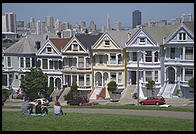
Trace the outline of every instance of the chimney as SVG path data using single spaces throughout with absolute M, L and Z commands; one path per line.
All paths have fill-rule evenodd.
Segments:
M 40 45 L 41 42 L 40 41 L 35 41 L 35 49 L 36 47 L 38 51 L 40 47 Z
M 61 38 L 61 32 L 57 32 L 58 37 Z
M 128 33 L 128 41 L 129 41 L 131 37 L 131 33 L 129 31 Z

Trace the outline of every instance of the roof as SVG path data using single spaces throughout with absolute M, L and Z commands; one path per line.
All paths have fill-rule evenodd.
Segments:
M 127 42 L 128 38 L 128 30 L 126 31 L 117 31 L 109 30 L 111 31 L 107 31 L 107 32 L 118 45 L 123 48 L 125 47 L 125 43 Z
M 75 36 L 82 44 L 87 50 L 90 50 L 92 45 L 94 45 L 97 40 L 101 37 L 102 33 L 98 33 L 96 34 L 75 34 Z
M 143 27 L 144 30 L 150 35 L 152 39 L 159 43 L 159 45 L 163 45 L 163 39 L 166 38 L 172 33 L 176 30 L 179 25 L 164 25 L 166 26 L 156 27 Z
M 72 37 L 68 38 L 50 38 L 50 41 L 55 45 L 57 49 L 61 52 L 61 48 L 62 50 L 66 44 L 70 41 Z
M 20 54 L 33 54 L 37 52 L 37 49 L 35 47 L 35 43 L 36 41 L 40 41 L 41 42 L 40 45 L 42 46 L 43 44 L 46 40 L 46 35 L 48 35 L 50 37 L 55 37 L 54 33 L 53 35 L 51 34 L 45 34 L 43 35 L 27 35 L 27 36 L 22 38 L 17 42 L 12 45 L 12 46 L 7 49 L 6 49 L 4 53 Z
M 183 22 L 188 29 L 194 34 L 194 21 L 190 21 L 188 22 Z

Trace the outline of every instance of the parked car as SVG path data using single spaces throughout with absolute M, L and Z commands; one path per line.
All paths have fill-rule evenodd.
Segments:
M 37 99 L 36 99 L 32 102 L 29 103 L 36 105 L 34 104 L 39 100 L 41 101 L 41 105 L 45 105 L 48 106 L 49 105 L 49 101 L 45 98 L 41 98 Z
M 81 105 L 85 103 L 88 103 L 89 101 L 86 97 L 82 96 L 83 97 L 75 97 L 72 99 L 67 101 L 67 104 L 70 105 Z
M 159 96 L 154 96 L 152 97 L 147 97 L 147 99 L 141 100 L 139 103 L 143 105 L 147 104 L 148 105 L 156 105 L 165 104 L 165 99 L 163 97 Z
M 85 102 L 87 103 L 83 103 L 82 106 L 87 106 L 98 105 L 100 103 L 94 102 Z

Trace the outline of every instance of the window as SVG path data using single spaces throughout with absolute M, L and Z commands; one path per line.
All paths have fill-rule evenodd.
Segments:
M 122 56 L 120 53 L 118 56 L 118 64 L 122 64 L 123 63 Z
M 181 32 L 183 33 L 179 33 L 179 40 L 186 40 L 186 33 L 185 33 Z
M 2 75 L 2 86 L 7 86 L 7 75 Z
M 18 79 L 18 75 L 15 75 L 15 79 Z
M 188 60 L 193 60 L 193 47 L 186 47 L 185 50 L 185 59 Z
M 78 60 L 79 66 L 80 67 L 84 67 L 84 57 L 79 57 L 79 62 Z
M 181 81 L 183 81 L 183 68 L 181 68 Z
M 158 52 L 155 52 L 154 55 L 154 62 L 158 62 Z
M 122 72 L 119 72 L 118 75 L 118 83 L 122 83 Z
M 62 61 L 59 60 L 58 64 L 59 62 L 59 69 L 62 69 Z
M 32 58 L 32 67 L 35 67 L 35 58 Z
M 170 48 L 170 59 L 175 59 L 175 48 Z
M 12 74 L 9 74 L 9 85 L 13 84 L 12 83 L 13 77 L 12 79 Z
M 90 85 L 90 74 L 87 74 L 86 77 L 86 85 Z
M 140 43 L 145 43 L 145 38 L 144 37 L 140 37 Z
M 183 48 L 180 48 L 181 52 L 180 54 L 180 58 L 183 59 Z
M 185 69 L 185 81 L 189 81 L 192 77 L 193 79 L 193 69 Z
M 79 75 L 79 85 L 84 86 L 84 75 Z
M 133 61 L 137 61 L 137 52 L 133 52 Z
M 105 40 L 105 45 L 108 46 L 110 45 L 110 41 L 109 40 Z
M 72 75 L 72 83 L 77 82 L 77 75 Z
M 78 49 L 78 44 L 73 44 L 73 51 L 77 51 Z
M 53 61 L 51 59 L 49 62 L 49 69 L 53 69 Z
M 147 81 L 152 80 L 152 72 L 150 71 L 146 71 L 146 82 L 149 82 Z
M 30 58 L 26 58 L 26 67 L 30 67 Z
M 90 65 L 90 58 L 86 58 L 86 67 L 89 67 Z
M 24 58 L 22 56 L 20 59 L 20 67 L 24 67 Z
M 99 55 L 99 63 L 102 64 L 103 64 L 103 55 Z
M 110 56 L 110 64 L 116 64 L 116 54 L 115 53 L 111 53 Z
M 11 67 L 11 57 L 8 57 L 8 67 Z
M 43 59 L 43 67 L 41 68 L 45 69 L 48 69 L 48 66 L 47 59 Z
M 111 81 L 116 81 L 116 73 L 111 73 Z
M 158 82 L 158 71 L 155 71 L 155 82 Z
M 146 51 L 146 62 L 152 62 L 152 52 L 150 51 Z
M 47 53 L 51 53 L 52 52 L 52 48 L 51 47 L 47 47 Z

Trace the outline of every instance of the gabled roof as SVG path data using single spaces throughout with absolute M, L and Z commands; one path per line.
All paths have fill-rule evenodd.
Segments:
M 101 37 L 102 33 L 98 33 L 96 34 L 75 34 L 75 36 L 82 44 L 86 49 L 86 50 L 90 50 L 91 48 L 91 46 L 93 46 L 97 40 Z
M 57 49 L 61 52 L 61 49 L 63 49 L 67 43 L 71 40 L 72 37 L 68 38 L 50 38 L 49 40 L 54 44 Z
M 37 50 L 35 47 L 35 43 L 36 41 L 40 41 L 41 42 L 40 45 L 41 47 L 46 40 L 46 34 L 43 35 L 27 35 L 27 36 L 22 38 L 17 42 L 7 49 L 6 49 L 4 53 L 20 54 L 34 54 L 38 51 Z M 55 37 L 55 35 L 49 35 L 49 37 L 53 37 L 51 36 Z
M 194 34 L 194 21 L 189 21 L 191 22 L 183 22 L 188 29 Z
M 152 38 L 154 40 L 160 44 L 158 45 L 163 45 L 163 39 L 166 38 L 172 33 L 176 30 L 179 25 L 164 25 L 166 26 L 156 27 L 143 27 L 143 28 Z
M 126 31 L 110 31 L 112 30 L 108 31 L 107 32 L 118 45 L 122 48 L 126 47 L 125 46 L 125 42 L 126 43 L 128 39 L 128 35 L 129 31 L 128 30 Z

